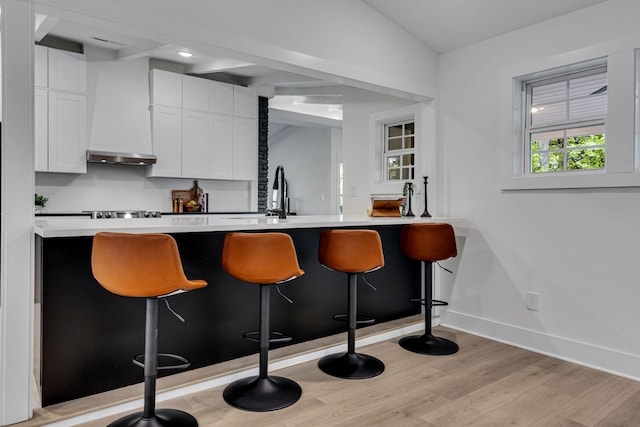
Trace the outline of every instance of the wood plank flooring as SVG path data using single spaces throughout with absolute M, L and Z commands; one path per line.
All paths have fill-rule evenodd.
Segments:
M 280 426 L 422 426 L 426 427 L 485 426 L 631 427 L 640 426 L 640 383 L 447 328 L 437 327 L 435 333 L 458 342 L 461 349 L 457 354 L 446 356 L 427 356 L 410 353 L 399 347 L 397 338 L 357 349 L 385 361 L 386 369 L 381 376 L 364 380 L 342 380 L 328 376 L 317 369 L 317 362 L 313 361 L 276 371 L 278 375 L 294 379 L 303 387 L 303 394 L 299 402 L 288 408 L 268 413 L 255 413 L 238 410 L 227 405 L 222 398 L 222 386 L 158 404 L 159 408 L 173 408 L 185 410 L 197 418 L 201 426 Z M 119 415 L 81 425 L 89 427 L 105 426 Z M 28 425 L 45 425 L 41 417 L 39 424 L 33 419 Z

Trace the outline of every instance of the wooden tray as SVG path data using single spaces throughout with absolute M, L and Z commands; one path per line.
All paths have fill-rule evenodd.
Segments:
M 402 199 L 398 200 L 382 200 L 378 199 L 372 201 L 372 205 L 371 216 L 376 217 L 401 217 L 400 208 L 402 203 Z

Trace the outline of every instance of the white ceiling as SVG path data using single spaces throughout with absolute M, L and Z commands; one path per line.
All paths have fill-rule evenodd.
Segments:
M 394 22 L 435 51 L 441 53 L 465 46 L 564 14 L 600 3 L 608 0 L 360 0 Z M 37 22 L 36 37 L 37 42 L 47 34 L 112 50 L 117 59 L 130 59 L 148 57 L 183 63 L 185 72 L 205 75 L 210 78 L 238 84 L 272 87 L 275 95 L 285 95 L 299 100 L 303 96 L 303 103 L 320 105 L 341 104 L 341 87 L 304 76 L 278 70 L 226 57 L 214 57 L 196 52 L 192 58 L 182 58 L 177 55 L 177 50 L 189 50 L 189 46 L 177 46 L 141 38 L 135 35 L 113 30 L 107 27 L 97 28 L 80 20 L 72 21 L 48 16 Z
M 481 41 L 527 26 L 603 2 L 608 0 L 392 0 L 361 0 L 365 3 L 374 8 L 438 53 L 445 52 Z

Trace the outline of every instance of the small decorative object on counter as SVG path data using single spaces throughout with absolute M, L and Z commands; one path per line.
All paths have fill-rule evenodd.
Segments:
M 198 186 L 198 180 L 194 180 L 194 184 L 190 192 L 191 199 L 185 204 L 188 208 L 187 210 L 191 212 L 198 212 L 203 210 L 204 205 L 203 200 L 204 195 L 203 189 Z
M 431 215 L 428 211 L 427 202 L 427 184 L 428 176 L 423 176 L 424 182 L 424 211 L 421 215 L 421 217 L 431 217 Z
M 405 182 L 403 190 L 403 194 L 406 198 L 406 214 L 405 211 L 405 207 L 403 204 L 403 215 L 407 217 L 413 217 L 415 216 L 412 211 L 411 204 L 411 200 L 413 192 L 413 183 L 409 182 Z
M 37 214 L 40 210 L 40 209 L 44 208 L 49 198 L 46 197 L 42 195 L 35 193 L 35 208 Z

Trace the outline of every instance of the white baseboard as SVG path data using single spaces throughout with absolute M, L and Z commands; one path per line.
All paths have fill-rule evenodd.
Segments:
M 442 316 L 441 325 L 450 328 L 458 330 L 535 352 L 630 379 L 640 382 L 640 356 L 570 339 L 549 334 L 542 332 L 510 325 L 453 311 L 448 309 Z

